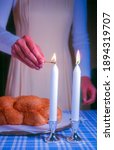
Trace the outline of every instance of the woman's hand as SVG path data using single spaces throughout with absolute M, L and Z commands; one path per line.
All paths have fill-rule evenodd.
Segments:
M 13 43 L 12 50 L 12 55 L 17 58 L 25 64 L 32 68 L 34 68 L 38 70 L 43 67 L 43 66 L 45 59 L 43 53 L 41 51 L 40 47 L 34 43 L 30 37 L 28 36 L 23 36 L 23 37 L 16 41 L 14 45 Z
M 94 103 L 96 98 L 96 89 L 92 83 L 89 77 L 84 76 L 84 77 L 81 78 L 81 84 L 82 94 L 83 104 L 87 105 L 88 103 L 88 105 Z

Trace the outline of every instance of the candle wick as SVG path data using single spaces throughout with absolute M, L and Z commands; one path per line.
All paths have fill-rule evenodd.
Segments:
M 56 61 L 51 61 L 51 63 L 56 64 Z
M 80 61 L 76 61 L 76 65 L 79 65 Z

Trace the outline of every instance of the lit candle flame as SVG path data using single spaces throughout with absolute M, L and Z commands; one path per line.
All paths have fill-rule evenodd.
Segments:
M 76 64 L 79 64 L 80 62 L 80 53 L 78 49 L 76 56 Z
M 52 63 L 56 63 L 56 54 L 54 53 L 51 59 L 51 61 Z

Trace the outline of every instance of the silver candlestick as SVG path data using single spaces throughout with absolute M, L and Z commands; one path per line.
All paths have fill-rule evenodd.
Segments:
M 72 133 L 73 134 L 69 137 L 67 137 L 67 141 L 71 143 L 75 143 L 76 141 L 80 141 L 82 139 L 78 136 L 77 131 L 79 126 L 79 122 L 81 121 L 71 121 Z
M 45 139 L 45 142 L 56 142 L 60 140 L 59 138 L 55 133 L 56 128 L 57 124 L 57 121 L 49 121 L 50 134 L 48 138 L 47 136 Z

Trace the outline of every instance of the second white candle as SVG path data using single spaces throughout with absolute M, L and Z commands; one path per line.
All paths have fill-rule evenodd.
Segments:
M 80 91 L 81 77 L 81 71 L 79 65 L 80 59 L 80 55 L 78 50 L 77 54 L 76 65 L 73 71 L 73 76 L 72 91 L 72 100 L 71 113 L 71 117 L 72 121 L 79 121 L 79 117 L 80 107 Z

